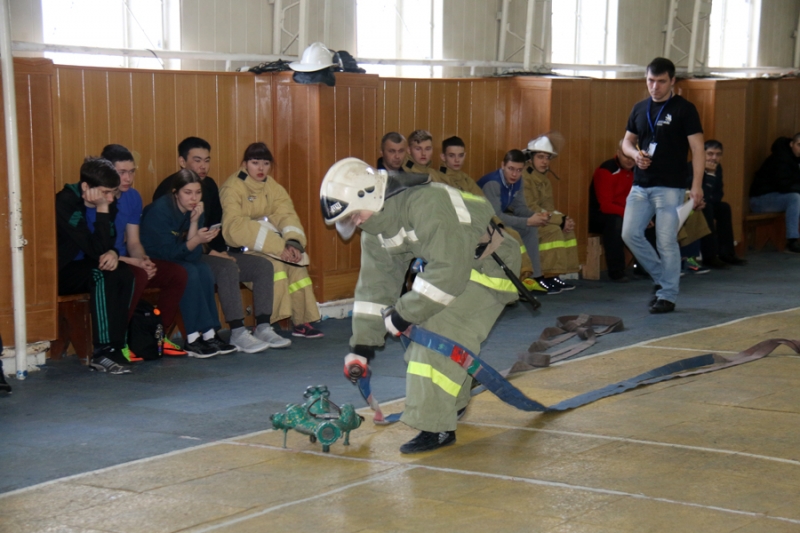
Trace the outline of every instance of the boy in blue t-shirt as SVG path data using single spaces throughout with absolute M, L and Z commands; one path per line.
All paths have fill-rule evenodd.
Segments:
M 136 166 L 132 153 L 122 145 L 111 144 L 104 147 L 101 156 L 113 164 L 120 178 L 120 184 L 117 194 L 117 213 L 115 218 L 116 236 L 115 247 L 120 253 L 120 261 L 127 263 L 135 278 L 135 286 L 129 314 L 130 319 L 146 287 L 154 287 L 160 289 L 157 305 L 164 328 L 168 330 L 174 322 L 187 281 L 187 272 L 183 267 L 173 262 L 149 259 L 140 241 L 139 228 L 143 208 L 142 199 L 138 191 L 133 188 Z M 163 349 L 163 355 L 176 356 L 184 356 L 188 354 L 165 338 Z M 126 357 L 130 360 L 140 360 L 129 350 L 125 350 Z

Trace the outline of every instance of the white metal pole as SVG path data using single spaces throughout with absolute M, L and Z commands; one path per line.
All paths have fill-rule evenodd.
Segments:
M 503 0 L 502 3 L 501 20 L 500 24 L 499 39 L 497 61 L 505 61 L 505 51 L 507 35 L 508 17 L 508 13 L 510 0 Z
M 531 54 L 533 35 L 534 12 L 535 8 L 535 0 L 528 0 L 527 5 L 526 25 L 525 32 L 523 68 L 526 71 L 530 71 L 531 67 Z
M 794 56 L 793 67 L 796 69 L 800 68 L 800 14 L 798 18 L 797 28 L 795 34 L 795 43 Z
M 550 65 L 552 58 L 552 8 L 550 0 L 544 0 L 543 6 L 542 27 L 542 36 L 543 44 L 542 49 L 544 50 L 542 60 L 542 65 Z
M 694 73 L 698 40 L 701 36 L 702 32 L 700 30 L 700 12 L 701 0 L 695 0 L 694 3 L 690 42 L 688 62 L 687 73 L 691 75 Z
M 302 55 L 308 44 L 307 41 L 307 0 L 300 0 L 299 5 L 299 16 L 298 39 L 298 56 L 302 56 Z
M 0 57 L 2 64 L 3 104 L 5 123 L 8 181 L 8 195 L 14 313 L 14 343 L 16 358 L 16 378 L 23 381 L 27 375 L 26 303 L 23 247 L 27 244 L 23 236 L 20 174 L 14 69 L 11 44 L 9 0 L 0 0 Z
M 273 55 L 281 55 L 282 28 L 283 10 L 282 0 L 274 0 L 273 9 L 273 40 L 272 51 Z
M 330 26 L 331 0 L 324 0 L 323 21 L 323 43 L 330 48 Z
M 666 35 L 665 34 L 664 57 L 669 59 L 673 41 L 673 33 L 674 21 L 677 11 L 677 4 L 678 0 L 670 0 L 670 4 L 668 13 Z

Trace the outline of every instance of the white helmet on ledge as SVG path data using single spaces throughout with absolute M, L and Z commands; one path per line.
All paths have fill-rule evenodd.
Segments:
M 355 230 L 356 226 L 352 215 L 359 211 L 379 212 L 384 205 L 388 174 L 385 170 L 378 170 L 371 167 L 366 163 L 356 158 L 350 157 L 339 161 L 330 168 L 323 179 L 320 192 L 320 199 L 323 218 L 327 225 L 335 224 L 338 232 L 345 239 L 350 238 Z
M 538 152 L 542 152 L 547 153 L 554 157 L 558 155 L 551 141 L 547 135 L 543 135 L 532 140 L 528 143 L 526 151 L 528 155 Z
M 334 53 L 323 44 L 319 42 L 314 42 L 305 49 L 299 62 L 293 62 L 289 64 L 290 68 L 295 71 L 304 72 L 313 72 L 325 69 L 334 65 L 333 59 Z

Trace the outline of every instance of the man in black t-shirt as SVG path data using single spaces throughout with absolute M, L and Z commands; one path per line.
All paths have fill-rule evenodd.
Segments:
M 702 182 L 704 165 L 703 132 L 698 113 L 694 105 L 673 92 L 675 80 L 675 66 L 669 59 L 656 58 L 647 67 L 646 80 L 650 98 L 635 104 L 629 118 L 623 143 L 623 153 L 635 160 L 634 184 L 627 199 L 622 234 L 625 242 L 640 263 L 651 276 L 655 284 L 655 294 L 650 303 L 650 313 L 664 313 L 673 311 L 679 290 L 680 268 L 680 251 L 676 236 L 679 228 L 677 208 L 684 202 L 687 153 L 692 150 L 693 177 L 690 195 L 696 209 L 704 208 Z M 645 239 L 644 232 L 654 214 L 656 218 L 657 253 Z

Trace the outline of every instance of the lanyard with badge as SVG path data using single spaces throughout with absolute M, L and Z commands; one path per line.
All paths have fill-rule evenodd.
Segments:
M 670 96 L 658 112 L 654 122 L 651 117 L 651 110 L 653 101 L 652 98 L 649 99 L 646 116 L 650 130 L 652 134 L 652 139 L 647 149 L 647 153 L 648 157 L 652 158 L 655 152 L 657 145 L 655 141 L 656 137 L 656 127 L 658 127 L 660 117 L 665 108 L 667 107 L 674 93 L 670 92 Z

